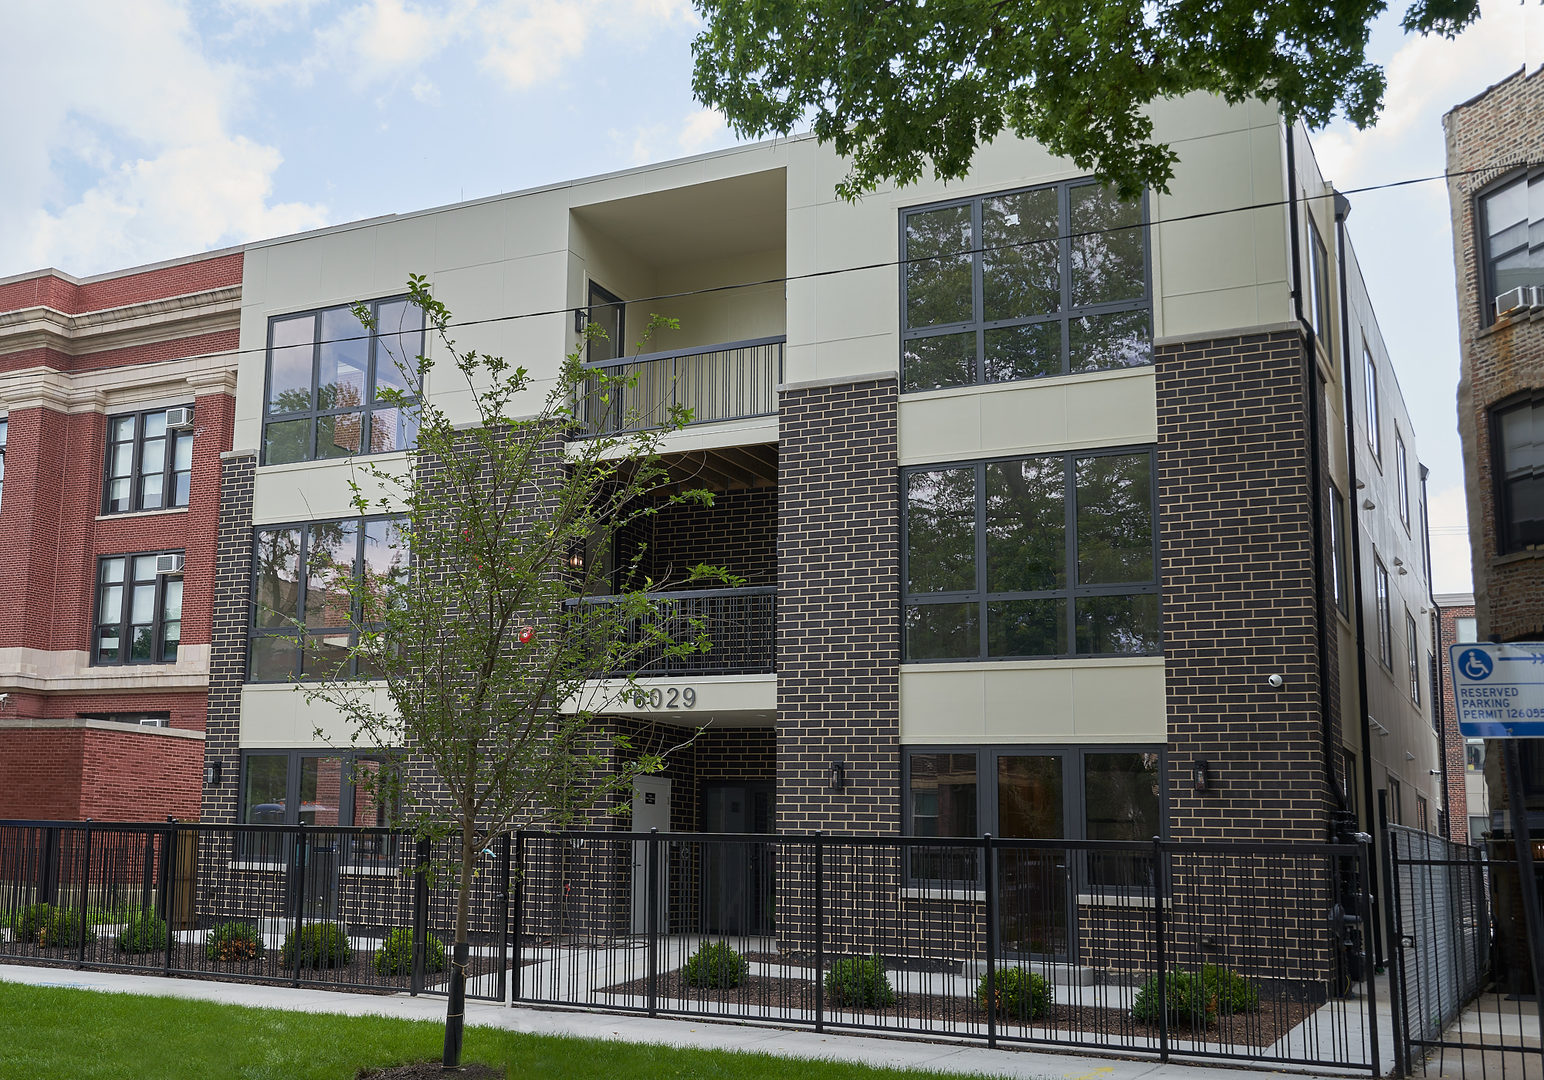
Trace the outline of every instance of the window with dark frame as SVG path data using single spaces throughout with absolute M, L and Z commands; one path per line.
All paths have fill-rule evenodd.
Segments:
M 1492 468 L 1496 523 L 1497 554 L 1534 550 L 1544 547 L 1544 398 L 1531 398 L 1502 406 L 1492 411 Z
M 95 603 L 96 614 L 92 646 L 92 664 L 101 665 L 176 663 L 180 646 L 183 591 L 183 580 L 179 573 L 158 573 L 158 560 L 161 555 L 178 555 L 182 552 L 171 551 L 104 556 L 99 558 Z
M 1417 829 L 1422 832 L 1430 832 L 1428 804 L 1424 796 L 1417 794 L 1416 799 Z
M 1310 213 L 1308 219 L 1310 270 L 1311 285 L 1310 292 L 1310 315 L 1316 338 L 1330 354 L 1334 353 L 1330 336 L 1331 328 L 1329 317 L 1330 310 L 1329 269 L 1327 250 Z
M 1152 453 L 1151 449 L 1068 453 L 903 469 L 903 657 L 910 662 L 1090 655 L 1155 655 L 1161 651 Z
M 1379 656 L 1380 661 L 1385 668 L 1392 671 L 1392 637 L 1391 604 L 1388 572 L 1380 558 L 1374 555 L 1375 587 Z
M 272 682 L 329 677 L 370 678 L 377 675 L 352 656 L 363 630 L 362 613 L 349 583 L 362 577 L 384 584 L 407 573 L 408 555 L 398 518 L 358 518 L 258 528 L 254 534 L 252 610 L 249 638 L 248 682 Z
M 1494 301 L 1503 294 L 1519 287 L 1544 286 L 1544 169 L 1535 168 L 1519 173 L 1479 195 L 1477 229 L 1482 239 L 1483 285 L 1481 325 L 1490 325 L 1496 318 Z
M 1406 534 L 1410 533 L 1410 507 L 1408 469 L 1406 448 L 1402 435 L 1396 427 L 1396 440 L 1395 444 L 1397 493 L 1400 519 L 1405 528 Z
M 1400 782 L 1390 775 L 1387 779 L 1387 791 L 1390 821 L 1395 824 L 1403 824 L 1402 811 L 1402 791 Z
M 909 392 L 1141 366 L 1152 364 L 1152 326 L 1146 200 L 1124 201 L 1093 180 L 1078 180 L 903 210 L 901 218 L 902 285 L 902 392 Z
M 1142 842 L 1164 833 L 1163 750 L 1153 747 L 1004 746 L 980 747 L 907 747 L 903 755 L 905 835 L 921 838 L 979 838 L 984 832 L 1003 839 L 1018 838 Z M 968 887 L 980 880 L 975 848 L 942 846 L 913 848 L 909 876 L 919 882 Z M 1112 852 L 1085 860 L 1079 885 L 1113 892 L 1151 889 L 1150 858 Z
M 344 827 L 395 828 L 401 816 L 390 790 L 388 771 L 395 761 L 390 754 L 355 751 L 342 752 L 317 748 L 270 751 L 242 751 L 238 822 L 247 825 L 284 825 L 329 828 Z M 243 858 L 281 862 L 286 854 L 283 835 L 252 833 L 243 835 Z M 384 853 L 386 849 L 372 837 L 348 837 L 340 852 L 346 862 L 358 862 Z
M 1418 632 L 1415 620 L 1407 608 L 1405 613 L 1407 648 L 1408 692 L 1412 703 L 1419 707 L 1421 700 Z
M 1367 345 L 1364 340 L 1364 386 L 1368 444 L 1374 458 L 1381 464 L 1381 432 L 1379 412 L 1378 380 L 1376 363 Z
M 1347 539 L 1347 513 L 1345 497 L 1332 486 L 1331 491 L 1330 538 L 1331 546 L 1331 575 L 1332 593 L 1336 606 L 1342 614 L 1349 614 L 1349 585 Z
M 101 512 L 110 514 L 187 507 L 190 495 L 194 431 L 192 427 L 171 428 L 168 424 L 168 408 L 113 416 L 107 418 L 104 486 Z
M 415 359 L 423 352 L 423 312 L 402 296 L 368 302 L 377 330 L 369 331 L 355 316 L 349 304 L 269 319 L 262 461 L 266 465 L 400 451 L 412 447 L 417 437 L 417 422 L 410 407 L 417 402 L 411 377 Z

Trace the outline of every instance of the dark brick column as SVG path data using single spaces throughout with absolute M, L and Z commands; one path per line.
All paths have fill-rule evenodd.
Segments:
M 251 573 L 255 452 L 233 453 L 223 460 L 220 494 L 220 513 L 212 623 L 210 670 L 205 747 L 206 761 L 219 761 L 223 777 L 216 788 L 204 788 L 202 822 L 215 824 L 235 822 L 238 801 L 241 692 L 245 680 Z
M 899 832 L 899 527 L 895 380 L 885 380 L 783 390 L 780 407 L 777 657 L 778 681 L 776 818 L 778 831 Z M 830 789 L 830 763 L 844 762 L 848 781 L 843 791 Z
M 1157 358 L 1159 517 L 1170 766 L 1169 813 L 1173 839 L 1325 840 L 1333 796 L 1324 770 L 1317 639 L 1328 601 L 1316 613 L 1302 336 L 1288 331 L 1162 346 Z M 1197 760 L 1206 760 L 1213 778 L 1211 791 L 1194 792 L 1190 772 Z M 1267 686 L 1272 673 L 1286 680 L 1279 691 Z

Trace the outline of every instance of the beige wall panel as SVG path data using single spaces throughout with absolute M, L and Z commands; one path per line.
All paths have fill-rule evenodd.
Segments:
M 293 463 L 258 468 L 254 481 L 253 506 L 253 524 L 276 523 L 326 519 L 353 516 L 351 481 L 358 483 L 372 501 L 389 493 L 363 471 L 367 459 L 338 459 L 329 461 Z M 406 458 L 404 454 L 370 456 L 368 464 L 386 469 L 405 468 Z
M 301 687 L 287 685 L 251 685 L 243 687 L 239 745 L 243 749 L 287 749 L 313 747 L 349 750 L 352 731 L 349 722 L 335 707 L 320 701 L 307 702 Z M 378 708 L 390 708 L 389 701 L 384 687 L 370 687 L 365 692 L 372 694 Z
M 1023 661 L 940 665 L 904 665 L 900 671 L 901 741 L 910 744 L 1014 742 L 1062 743 L 1075 742 L 1161 742 L 1166 740 L 1164 673 L 1159 657 L 1125 660 Z
M 432 217 L 435 233 L 434 268 L 436 277 L 443 270 L 474 266 L 499 261 L 506 256 L 505 223 L 511 215 L 501 203 L 470 206 L 437 213 Z M 527 221 L 534 220 L 535 214 L 523 209 L 518 216 Z M 519 200 L 528 203 L 535 200 Z
M 1076 710 L 1075 698 L 1076 670 L 1063 668 L 1029 669 L 983 670 L 978 674 L 983 683 L 984 713 L 984 733 L 989 742 L 1070 742 L 1074 731 Z
M 964 665 L 935 666 L 923 669 L 903 664 L 900 673 L 900 739 L 902 743 L 980 743 L 990 741 L 986 734 L 985 684 L 980 672 Z
M 433 215 L 421 215 L 385 222 L 372 230 L 376 235 L 376 263 L 371 295 L 382 296 L 405 292 L 409 273 L 433 278 L 435 264 L 435 220 Z
M 1213 134 L 1237 131 L 1261 124 L 1279 123 L 1279 118 L 1269 105 L 1259 108 L 1262 103 L 1250 102 L 1232 105 L 1216 95 L 1196 93 L 1173 99 L 1160 99 L 1149 106 L 1148 111 L 1154 120 L 1156 137 L 1169 142 L 1193 139 Z
M 1073 703 L 1076 735 L 1079 741 L 1143 742 L 1165 742 L 1167 738 L 1165 675 L 1161 658 L 1145 658 L 1118 665 L 1076 668 L 1073 673 Z
M 791 383 L 865 376 L 877 373 L 893 374 L 895 369 L 894 340 L 891 335 L 828 341 L 797 346 L 790 342 L 785 351 L 784 382 Z

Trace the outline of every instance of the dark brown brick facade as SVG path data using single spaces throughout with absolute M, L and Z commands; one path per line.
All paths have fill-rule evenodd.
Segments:
M 899 731 L 899 533 L 896 381 L 890 380 L 786 390 L 781 393 L 778 534 L 778 758 L 777 831 L 898 832 L 900 823 Z M 843 762 L 847 778 L 844 790 L 831 789 L 830 764 Z
M 205 734 L 205 760 L 219 763 L 223 777 L 219 785 L 204 789 L 202 821 L 210 824 L 234 823 L 237 815 L 240 771 L 239 737 L 241 714 L 241 692 L 246 673 L 252 555 L 255 453 L 229 455 L 223 463 L 213 609 L 208 706 Z
M 1157 360 L 1159 511 L 1164 648 L 1169 728 L 1169 825 L 1173 839 L 1324 840 L 1332 801 L 1324 766 L 1317 634 L 1334 620 L 1316 599 L 1302 335 L 1294 331 L 1171 345 L 1160 348 Z M 1191 777 L 1194 763 L 1205 760 L 1211 775 L 1210 791 L 1195 792 Z M 1267 685 L 1272 673 L 1285 679 L 1279 691 Z
M 1436 657 L 1438 668 L 1437 698 L 1441 705 L 1442 733 L 1446 791 L 1448 838 L 1462 844 L 1470 841 L 1468 826 L 1466 771 L 1466 740 L 1458 729 L 1456 704 L 1452 695 L 1449 647 L 1458 642 L 1458 619 L 1475 617 L 1474 604 L 1443 606 L 1439 613 Z

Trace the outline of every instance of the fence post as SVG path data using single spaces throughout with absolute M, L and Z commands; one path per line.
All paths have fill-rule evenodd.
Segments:
M 1363 973 L 1366 980 L 1368 1023 L 1372 1070 L 1374 1076 L 1382 1076 L 1376 1002 L 1376 978 L 1369 962 L 1369 938 L 1371 931 L 1371 919 L 1372 903 L 1367 887 L 1369 881 L 1370 861 L 1369 846 L 1370 836 L 1359 841 L 1358 864 L 1358 903 L 1361 920 L 1361 930 L 1363 957 Z
M 814 835 L 813 853 L 814 857 L 814 892 L 815 926 L 814 942 L 816 999 L 816 1032 L 824 1031 L 824 929 L 823 832 L 817 830 Z
M 77 947 L 77 969 L 83 968 L 85 963 L 86 937 L 89 921 L 89 896 L 91 865 L 91 846 L 92 836 L 91 819 L 87 818 L 85 823 L 84 836 L 84 846 L 85 850 L 80 871 L 80 882 L 79 901 L 80 905 L 79 936 Z
M 1378 816 L 1379 834 L 1383 839 L 1382 850 L 1385 921 L 1387 939 L 1386 946 L 1387 964 L 1390 987 L 1391 1029 L 1394 1046 L 1394 1071 L 1397 1076 L 1409 1076 L 1407 1017 L 1403 1013 L 1404 992 L 1403 937 L 1398 911 L 1398 881 L 1394 872 L 1394 838 L 1388 822 L 1388 800 L 1386 791 L 1380 790 L 1378 794 Z
M 648 1016 L 657 1016 L 658 992 L 659 866 L 658 827 L 650 829 L 650 834 L 646 842 L 646 930 L 647 936 L 646 967 L 647 1006 Z
M 413 886 L 413 934 L 410 985 L 410 995 L 416 995 L 423 990 L 427 930 L 428 886 L 427 876 L 430 844 L 426 838 L 415 842 L 414 853 Z
M 509 949 L 510 891 L 512 844 L 509 832 L 504 832 L 500 838 L 499 854 L 500 868 L 500 883 L 498 909 L 499 925 L 499 952 L 498 979 L 499 1001 L 503 1001 L 507 988 L 507 977 Z
M 57 883 L 60 848 L 60 826 L 45 826 L 43 834 L 43 845 L 42 860 L 39 870 L 39 890 L 38 902 L 52 904 L 57 903 Z
M 175 819 L 168 816 L 168 824 L 162 834 L 161 870 L 158 888 L 160 909 L 166 924 L 166 957 L 164 971 L 169 975 L 172 970 L 172 960 L 175 943 L 175 921 L 171 911 L 177 847 L 176 840 Z
M 1163 855 L 1161 837 L 1154 836 L 1153 841 L 1154 899 L 1152 925 L 1153 929 L 1159 1011 L 1160 1061 L 1166 1063 L 1169 1059 L 1169 1004 L 1167 995 L 1166 948 L 1164 920 L 1168 896 L 1168 881 L 1162 859 Z
M 309 842 L 304 821 L 299 821 L 293 836 L 292 852 L 296 875 L 297 887 L 294 891 L 294 906 L 291 939 L 294 943 L 294 957 L 293 984 L 297 989 L 300 985 L 301 961 L 304 951 L 301 945 L 301 933 L 305 910 L 309 864 Z
M 998 916 L 996 850 L 992 835 L 986 832 L 982 838 L 987 996 L 986 1006 L 988 1046 L 995 1049 L 997 1044 L 998 986 L 996 976 L 996 967 L 998 947 Z
M 523 831 L 516 829 L 514 839 L 514 852 L 515 872 L 512 903 L 513 941 L 513 982 L 511 996 L 511 1006 L 519 1001 L 523 990 L 522 970 L 523 960 L 522 938 L 524 915 L 525 839 Z

